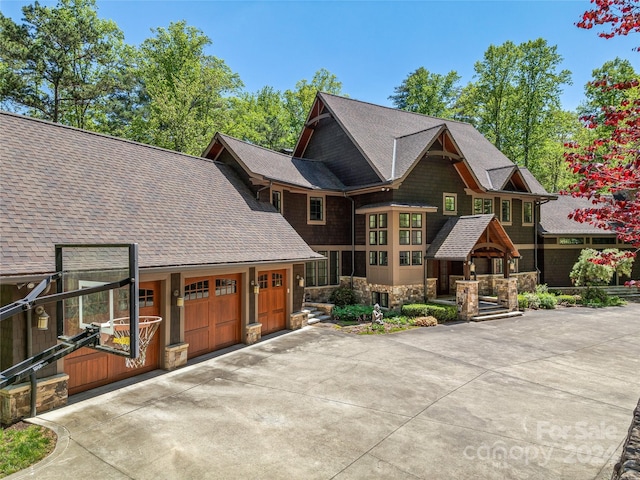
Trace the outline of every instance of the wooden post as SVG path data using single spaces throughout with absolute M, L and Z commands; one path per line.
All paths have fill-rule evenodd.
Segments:
M 464 279 L 466 280 L 470 280 L 470 264 L 469 266 L 470 260 L 470 255 L 468 255 L 466 259 L 463 263 L 463 271 Z
M 510 259 L 509 251 L 505 251 L 504 255 L 503 264 L 503 272 L 504 278 L 509 278 L 510 274 L 510 267 L 509 263 Z

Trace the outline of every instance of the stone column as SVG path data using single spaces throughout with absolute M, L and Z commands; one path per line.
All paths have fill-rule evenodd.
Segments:
M 247 345 L 251 345 L 257 343 L 261 338 L 261 331 L 262 323 L 251 323 L 246 326 L 244 343 Z
M 518 310 L 518 300 L 517 296 L 518 292 L 517 287 L 517 278 L 509 277 L 511 278 L 496 278 L 496 287 L 498 302 L 499 305 L 511 311 L 515 311 Z
M 304 312 L 297 312 L 290 315 L 287 324 L 287 329 L 292 330 L 296 330 L 301 328 L 307 325 L 308 321 L 308 314 Z
M 473 317 L 479 314 L 478 281 L 466 280 L 458 280 L 456 283 L 456 300 L 458 312 L 458 319 L 468 321 Z
M 428 278 L 426 279 L 425 290 L 425 295 L 427 300 L 435 299 L 437 296 L 437 278 Z

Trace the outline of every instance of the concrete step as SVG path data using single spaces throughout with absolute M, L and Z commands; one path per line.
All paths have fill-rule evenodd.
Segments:
M 308 325 L 332 319 L 331 316 L 326 314 L 320 310 L 307 308 L 303 308 L 301 311 L 307 313 L 308 319 Z
M 478 315 L 471 318 L 471 321 L 477 322 L 482 321 L 493 320 L 498 319 L 515 317 L 524 315 L 519 311 L 513 311 L 511 312 L 507 311 L 503 311 L 503 313 L 497 313 L 486 315 Z

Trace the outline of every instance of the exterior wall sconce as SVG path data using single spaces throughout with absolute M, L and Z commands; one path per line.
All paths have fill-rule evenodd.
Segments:
M 37 330 L 48 330 L 48 322 L 50 317 L 45 310 L 43 306 L 37 306 L 35 310 L 37 317 Z
M 255 280 L 251 280 L 250 283 L 250 284 L 253 288 L 253 293 L 255 294 L 259 294 L 260 288 L 258 284 L 257 284 Z
M 298 286 L 300 287 L 304 287 L 305 285 L 305 281 L 303 277 L 299 275 L 297 275 L 296 278 L 298 282 Z
M 515 259 L 511 258 L 509 262 L 509 269 L 511 272 L 515 272 Z
M 183 307 L 184 305 L 184 297 L 181 297 L 180 294 L 179 289 L 178 291 L 177 289 L 173 291 L 173 295 L 176 299 L 176 306 L 179 307 Z
M 476 268 L 475 264 L 472 259 L 469 263 L 469 269 L 470 273 L 475 274 L 476 270 Z

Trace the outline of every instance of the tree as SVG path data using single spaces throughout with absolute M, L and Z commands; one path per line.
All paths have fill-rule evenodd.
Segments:
M 138 72 L 150 101 L 146 127 L 149 140 L 154 145 L 190 154 L 199 155 L 214 133 L 227 123 L 229 102 L 225 95 L 235 92 L 243 85 L 238 75 L 232 72 L 222 60 L 204 53 L 205 47 L 211 44 L 210 39 L 199 30 L 182 22 L 171 23 L 167 29 L 161 28 L 154 30 L 155 36 L 144 41 L 140 47 L 138 62 Z
M 461 78 L 454 70 L 444 75 L 432 73 L 423 67 L 419 68 L 408 75 L 401 85 L 394 89 L 395 95 L 388 96 L 396 108 L 409 111 L 442 118 L 456 119 L 456 103 L 460 94 L 460 88 L 458 84 Z
M 100 102 L 119 87 L 115 81 L 120 65 L 120 51 L 123 47 L 123 35 L 114 22 L 97 18 L 95 0 L 60 0 L 55 8 L 42 6 L 36 1 L 33 5 L 23 6 L 24 23 L 19 25 L 0 13 L 0 101 L 4 108 L 28 114 L 35 117 L 83 128 L 92 128 L 91 119 Z
M 342 84 L 335 75 L 323 68 L 316 72 L 310 82 L 304 79 L 297 82 L 294 90 L 287 90 L 284 92 L 285 106 L 289 113 L 291 120 L 291 127 L 297 136 L 300 134 L 315 98 L 318 91 L 339 95 L 342 94 Z
M 640 99 L 624 97 L 618 104 L 602 105 L 602 114 L 583 117 L 586 128 L 593 129 L 605 125 L 612 128 L 599 131 L 605 133 L 582 145 L 577 142 L 570 143 L 566 158 L 572 170 L 580 176 L 579 180 L 568 188 L 568 192 L 574 196 L 588 198 L 593 202 L 593 207 L 576 210 L 569 216 L 579 222 L 588 222 L 597 227 L 616 232 L 619 239 L 640 248 Z M 640 13 L 637 0 L 596 0 L 597 9 L 585 12 L 582 20 L 576 24 L 579 28 L 591 28 L 595 25 L 611 24 L 611 31 L 599 35 L 606 38 L 640 31 Z M 640 79 L 636 78 L 619 82 L 609 77 L 592 82 L 592 87 L 602 90 L 602 99 L 620 98 L 616 95 L 610 96 L 612 90 L 628 91 L 639 87 Z M 614 260 L 604 255 L 593 262 L 605 264 Z M 628 252 L 627 256 L 634 257 L 636 252 Z
M 611 281 L 615 273 L 619 276 L 630 276 L 632 270 L 634 259 L 629 257 L 617 249 L 607 249 L 603 251 L 599 251 L 589 248 L 581 251 L 578 261 L 574 265 L 570 274 L 570 278 L 576 286 L 597 286 L 608 285 Z M 607 259 L 606 262 L 600 262 L 601 258 Z

